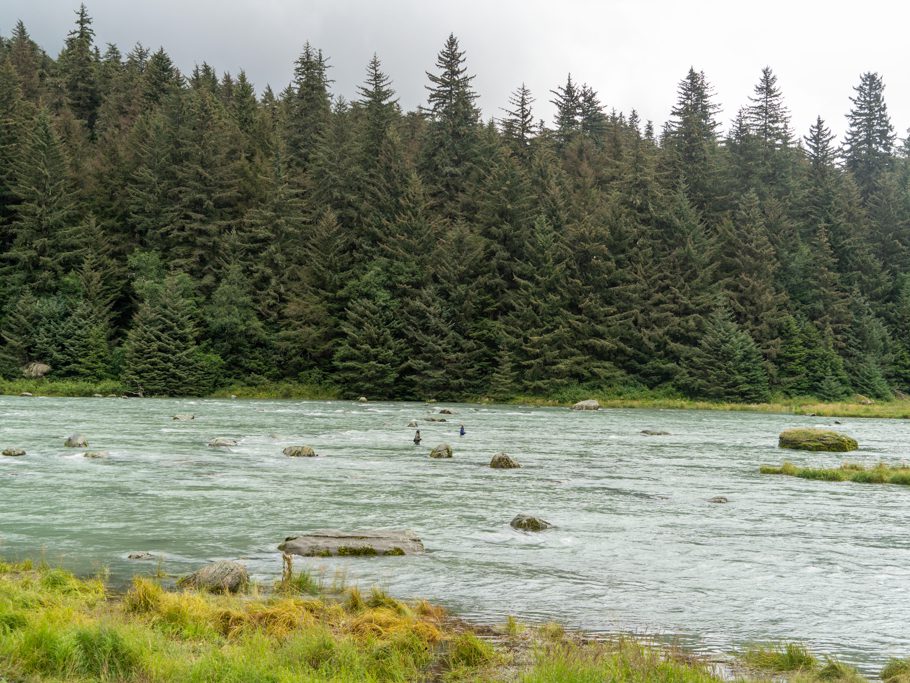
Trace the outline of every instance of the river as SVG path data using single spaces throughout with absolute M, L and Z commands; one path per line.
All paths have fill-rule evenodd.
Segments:
M 831 426 L 833 419 L 737 412 L 618 410 L 583 413 L 554 408 L 445 404 L 455 412 L 444 424 L 423 421 L 443 404 L 151 399 L 68 399 L 0 397 L 0 448 L 22 447 L 26 457 L 0 457 L 0 557 L 43 557 L 84 574 L 108 568 L 114 582 L 156 566 L 125 559 L 130 552 L 147 551 L 161 556 L 164 570 L 177 574 L 217 558 L 243 559 L 255 577 L 268 583 L 280 574 L 281 560 L 275 546 L 287 535 L 313 529 L 410 528 L 422 536 L 428 552 L 422 556 L 296 560 L 331 579 L 340 570 L 351 584 L 379 584 L 398 598 L 427 597 L 470 619 L 493 623 L 510 614 L 528 622 L 555 620 L 580 629 L 668 638 L 702 653 L 727 653 L 751 641 L 800 640 L 818 653 L 831 653 L 874 673 L 888 657 L 910 655 L 910 487 L 812 481 L 758 474 L 759 465 L 790 459 L 801 464 L 836 465 L 843 455 L 780 451 L 776 435 L 789 426 Z M 910 458 L 910 421 L 843 418 L 839 427 L 858 439 L 862 448 L 848 459 L 864 464 Z M 540 514 L 556 528 L 536 534 L 513 531 L 508 523 L 516 513 Z M 64 438 L 75 431 L 86 435 L 92 448 L 111 452 L 107 459 L 85 459 L 80 450 L 63 448 Z M 522 463 L 519 470 L 491 470 L 489 458 L 502 449 Z M 319 458 L 287 458 L 280 451 L 290 444 L 313 445 Z M 428 451 L 441 441 L 453 444 L 453 460 L 429 460 Z M 206 442 L 218 436 L 237 438 L 238 447 L 210 449 Z M 424 445 L 414 447 L 409 420 L 419 419 Z M 642 436 L 643 429 L 667 430 L 668 436 Z M 172 421 L 177 413 L 195 413 L 194 421 Z M 706 502 L 719 494 L 728 504 Z

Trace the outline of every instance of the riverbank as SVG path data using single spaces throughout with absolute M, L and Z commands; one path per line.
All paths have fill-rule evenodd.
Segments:
M 825 402 L 809 397 L 797 399 L 783 399 L 766 403 L 733 403 L 704 401 L 638 392 L 630 395 L 617 395 L 594 392 L 582 394 L 571 393 L 557 397 L 517 396 L 501 402 L 518 405 L 567 407 L 584 398 L 596 398 L 603 408 L 737 411 L 814 416 L 910 419 L 910 399 L 873 402 L 859 398 L 855 401 Z M 23 380 L 0 380 L 0 395 L 30 394 L 34 396 L 63 397 L 81 397 L 130 395 L 130 389 L 116 381 L 88 382 L 69 380 Z M 336 387 L 290 382 L 276 382 L 257 385 L 236 384 L 219 390 L 204 398 L 324 400 L 339 400 L 342 394 Z M 465 402 L 483 404 L 498 403 L 488 398 L 464 398 Z
M 822 663 L 798 645 L 754 647 L 720 666 L 674 648 L 656 647 L 628 637 L 598 642 L 566 631 L 555 623 L 531 628 L 510 619 L 503 625 L 482 627 L 467 624 L 425 601 L 404 604 L 376 588 L 366 593 L 339 584 L 328 588 L 308 573 L 290 574 L 273 586 L 252 585 L 245 595 L 224 595 L 168 590 L 154 577 L 136 577 L 125 593 L 112 593 L 102 577 L 80 579 L 63 570 L 28 563 L 0 563 L 0 680 L 60 681 L 173 681 L 177 680 L 267 682 L 290 681 L 511 681 L 531 683 L 607 680 L 617 682 L 672 680 L 678 683 L 719 683 L 733 671 L 739 681 L 761 681 L 786 675 L 799 682 L 865 680 L 852 668 L 829 657 Z M 910 671 L 908 660 L 891 660 L 885 670 L 898 673 Z

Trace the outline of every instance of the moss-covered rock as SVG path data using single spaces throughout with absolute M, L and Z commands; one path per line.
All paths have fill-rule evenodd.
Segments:
M 530 515 L 519 514 L 510 522 L 510 526 L 518 530 L 529 531 L 541 531 L 550 528 L 552 525 L 548 522 L 538 517 Z
M 245 566 L 237 562 L 225 561 L 219 561 L 205 566 L 188 576 L 181 578 L 177 586 L 216 593 L 234 593 L 245 591 L 249 584 L 249 575 Z
M 490 467 L 496 469 L 505 469 L 520 468 L 520 465 L 517 461 L 507 454 L 503 452 L 499 452 L 493 456 L 490 463 Z
M 438 445 L 430 452 L 429 457 L 436 459 L 453 458 L 453 452 L 452 447 L 448 444 L 444 443 Z
M 796 428 L 783 431 L 779 437 L 779 448 L 814 451 L 846 452 L 858 449 L 858 442 L 851 437 L 835 431 L 807 428 Z
M 19 448 L 7 448 L 2 451 L 2 455 L 5 456 L 15 457 L 22 456 L 26 455 L 26 450 Z
M 71 434 L 65 441 L 64 446 L 70 448 L 85 448 L 89 445 L 86 437 L 80 434 Z

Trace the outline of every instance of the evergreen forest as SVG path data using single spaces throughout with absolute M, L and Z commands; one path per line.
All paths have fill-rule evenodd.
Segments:
M 204 63 L 182 74 L 165 51 L 97 44 L 88 10 L 82 6 L 58 56 L 47 55 L 20 21 L 0 42 L 0 376 L 19 379 L 30 362 L 48 364 L 50 379 L 112 380 L 142 395 L 204 395 L 231 383 L 295 382 L 333 388 L 342 396 L 407 399 L 550 397 L 599 391 L 651 391 L 719 401 L 758 402 L 800 395 L 834 401 L 858 394 L 881 400 L 910 391 L 910 143 L 899 140 L 888 113 L 881 74 L 863 73 L 853 87 L 846 136 L 838 141 L 820 116 L 808 131 L 794 131 L 774 71 L 764 68 L 733 121 L 718 121 L 718 105 L 707 75 L 683 64 L 675 102 L 665 125 L 612 109 L 604 97 L 572 74 L 546 94 L 518 85 L 498 114 L 485 120 L 477 106 L 472 64 L 452 35 L 426 70 L 426 102 L 417 111 L 404 111 L 378 56 L 364 66 L 364 78 L 352 102 L 333 94 L 330 58 L 314 45 L 303 45 L 289 86 L 278 92 Z M 555 104 L 555 119 L 543 122 L 535 112 L 535 99 Z

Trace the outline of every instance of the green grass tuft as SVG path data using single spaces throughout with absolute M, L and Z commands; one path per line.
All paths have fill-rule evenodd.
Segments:
M 910 658 L 902 659 L 892 658 L 887 662 L 880 675 L 881 679 L 886 683 L 910 683 Z
M 764 474 L 785 475 L 812 480 L 833 481 L 837 482 L 844 481 L 859 483 L 910 485 L 910 467 L 903 466 L 890 466 L 882 462 L 870 469 L 854 463 L 847 463 L 836 468 L 819 468 L 799 467 L 788 461 L 779 467 L 764 465 L 760 467 L 760 473 Z
M 747 649 L 741 657 L 742 661 L 751 667 L 765 671 L 780 672 L 792 672 L 813 669 L 817 664 L 816 658 L 802 645 L 794 643 L 771 645 L 756 645 Z

